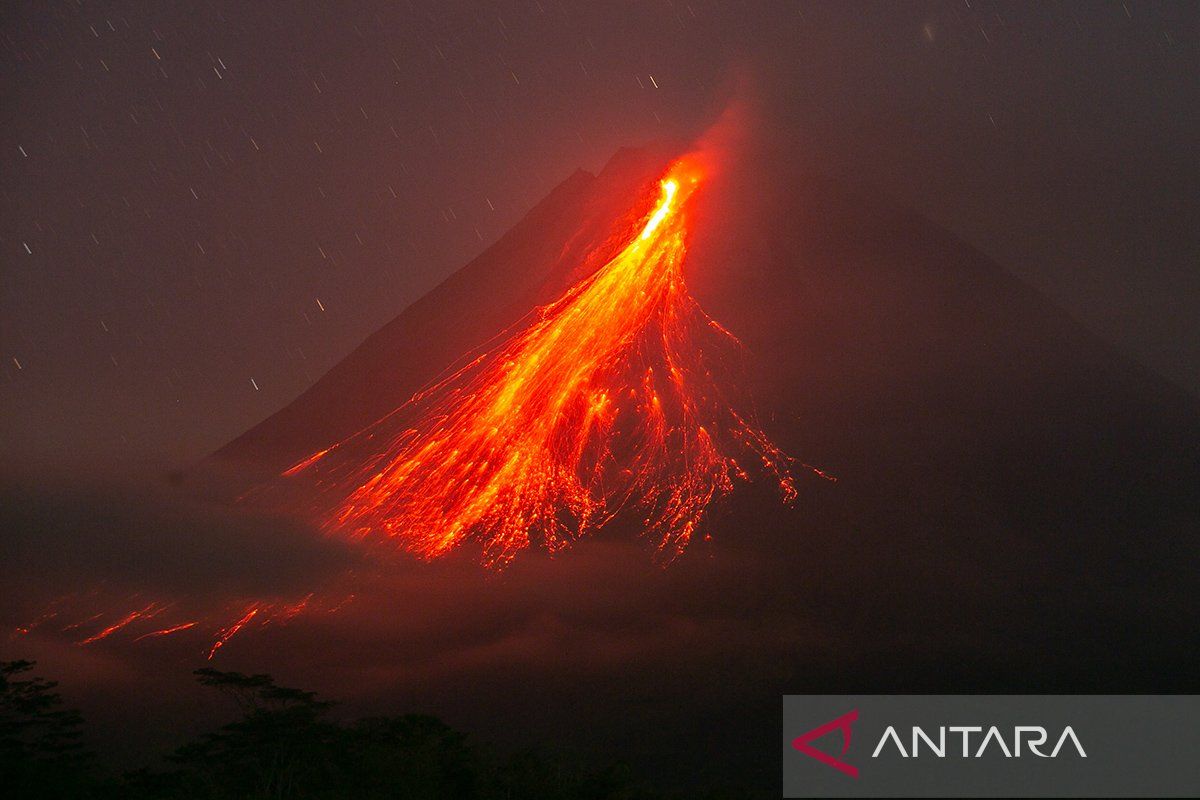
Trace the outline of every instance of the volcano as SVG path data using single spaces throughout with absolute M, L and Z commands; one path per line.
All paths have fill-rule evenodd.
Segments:
M 310 455 L 283 472 L 283 480 L 309 479 L 309 492 L 339 494 L 326 528 L 350 529 L 363 538 L 390 538 L 427 557 L 442 556 L 468 538 L 481 539 L 488 563 L 506 564 L 535 537 L 553 552 L 633 509 L 662 552 L 677 556 L 688 546 L 714 500 L 731 492 L 735 478 L 749 479 L 746 461 L 766 468 L 778 481 L 786 499 L 795 494 L 784 456 L 753 423 L 749 412 L 736 398 L 737 340 L 699 307 L 689 292 L 684 275 L 692 201 L 706 174 L 699 154 L 675 160 L 660 182 L 660 197 L 642 214 L 630 212 L 641 223 L 635 235 L 608 259 L 601 248 L 588 257 L 599 264 L 560 297 L 497 338 L 501 341 L 377 422 Z
M 752 554 L 761 566 L 729 595 L 755 613 L 820 619 L 821 640 L 763 682 L 772 703 L 782 691 L 906 691 L 945 690 L 1068 691 L 1195 690 L 1196 525 L 1200 524 L 1200 402 L 1095 337 L 1062 310 L 948 231 L 866 188 L 847 187 L 764 148 L 712 177 L 695 199 L 686 270 L 689 290 L 705 313 L 740 340 L 751 365 L 741 382 L 754 395 L 763 434 L 797 463 L 795 504 L 781 504 L 774 481 L 753 481 L 732 493 L 708 522 L 713 541 L 701 552 L 716 559 Z M 652 208 L 675 152 L 623 149 L 598 174 L 576 171 L 495 244 L 372 336 L 295 401 L 221 449 L 209 462 L 269 480 L 376 423 L 541 307 L 548 307 L 632 241 L 647 220 L 629 208 Z

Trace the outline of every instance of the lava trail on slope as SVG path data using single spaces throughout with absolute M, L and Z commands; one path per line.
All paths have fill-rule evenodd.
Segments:
M 302 460 L 281 475 L 289 482 L 308 478 L 317 491 L 323 528 L 357 537 L 390 539 L 422 557 L 436 557 L 473 538 L 482 545 L 484 563 L 500 567 L 533 543 L 554 551 L 620 517 L 633 514 L 662 557 L 669 560 L 687 548 L 712 503 L 757 472 L 773 477 L 789 503 L 795 495 L 788 459 L 755 423 L 746 398 L 739 396 L 741 348 L 735 337 L 707 315 L 688 292 L 684 278 L 690 204 L 704 177 L 698 157 L 674 161 L 660 181 L 661 195 L 653 209 L 633 208 L 630 219 L 643 220 L 638 234 L 601 267 L 495 339 L 495 345 L 369 427 Z

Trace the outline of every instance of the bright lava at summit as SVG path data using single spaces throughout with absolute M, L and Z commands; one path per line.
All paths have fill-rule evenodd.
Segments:
M 636 237 L 599 268 L 499 338 L 502 342 L 366 429 L 307 458 L 283 473 L 289 477 L 312 472 L 335 499 L 321 515 L 326 528 L 362 537 L 388 537 L 423 557 L 437 557 L 469 539 L 481 542 L 485 563 L 501 566 L 533 542 L 555 551 L 621 516 L 634 520 L 668 560 L 684 551 L 713 501 L 758 470 L 778 480 L 786 502 L 796 496 L 786 457 L 755 424 L 738 397 L 740 346 L 735 337 L 706 315 L 686 289 L 683 271 L 688 235 L 689 204 L 702 179 L 698 158 L 676 160 L 661 181 L 661 196 Z

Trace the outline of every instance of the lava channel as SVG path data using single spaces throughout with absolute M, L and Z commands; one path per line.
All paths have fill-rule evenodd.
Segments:
M 533 543 L 554 552 L 620 517 L 635 520 L 666 561 L 682 553 L 695 536 L 711 504 L 757 472 L 776 480 L 787 503 L 795 496 L 789 460 L 757 425 L 739 386 L 740 343 L 707 315 L 689 293 L 684 278 L 690 204 L 703 179 L 697 160 L 683 157 L 667 169 L 656 206 L 645 215 L 638 234 L 602 266 L 501 336 L 497 345 L 368 428 L 305 458 L 282 474 L 289 479 L 313 474 L 332 500 L 321 514 L 323 528 L 357 537 L 386 538 L 423 557 L 438 557 L 470 539 L 480 543 L 485 564 L 500 567 Z

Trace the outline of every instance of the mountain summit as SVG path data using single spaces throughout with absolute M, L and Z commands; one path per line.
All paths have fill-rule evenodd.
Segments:
M 716 559 L 752 552 L 773 576 L 747 575 L 744 597 L 774 614 L 820 613 L 842 656 L 791 668 L 805 686 L 826 689 L 1014 688 L 1074 691 L 1130 690 L 1129 671 L 1140 675 L 1139 691 L 1195 688 L 1191 664 L 1198 647 L 1191 606 L 1197 589 L 1195 532 L 1200 521 L 1200 404 L 1191 396 L 1121 355 L 982 254 L 937 225 L 865 189 L 850 189 L 762 154 L 716 175 L 699 196 L 685 270 L 691 291 L 708 315 L 740 339 L 753 366 L 746 378 L 766 434 L 797 462 L 799 500 L 789 509 L 760 484 L 736 491 L 708 527 Z M 251 466 L 272 475 L 374 422 L 536 307 L 554 301 L 589 268 L 589 253 L 613 254 L 632 233 L 613 226 L 662 174 L 669 159 L 658 153 L 622 150 L 598 176 L 576 171 L 492 247 L 381 329 L 290 405 L 217 452 L 216 460 Z

